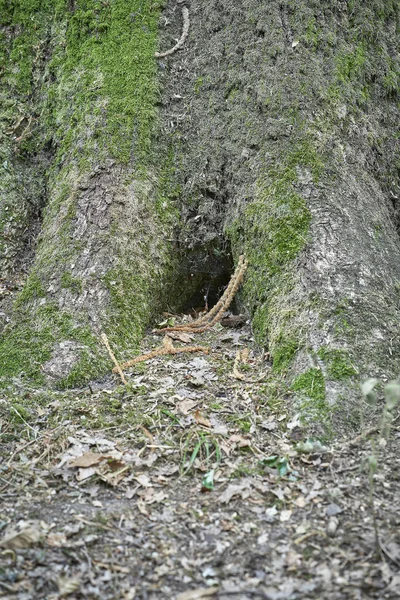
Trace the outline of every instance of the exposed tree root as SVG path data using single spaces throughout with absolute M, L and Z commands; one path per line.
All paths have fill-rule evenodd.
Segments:
M 135 364 L 149 360 L 158 356 L 165 355 L 173 355 L 183 353 L 203 352 L 207 354 L 209 353 L 209 348 L 201 346 L 175 347 L 172 343 L 171 338 L 165 337 L 163 341 L 163 345 L 145 354 L 138 356 L 133 359 L 115 367 L 113 370 L 114 373 L 118 372 L 118 366 L 122 369 L 126 369 Z
M 182 9 L 183 26 L 182 33 L 180 38 L 173 48 L 161 53 L 159 52 L 155 52 L 155 57 L 162 58 L 171 55 L 183 46 L 188 35 L 189 28 L 190 24 L 189 13 L 188 8 L 184 6 Z
M 172 327 L 168 327 L 153 330 L 154 333 L 161 334 L 171 331 L 181 331 L 193 333 L 201 333 L 207 330 L 220 321 L 232 302 L 243 280 L 248 264 L 243 255 L 239 257 L 238 265 L 224 293 L 216 305 L 207 313 L 198 319 L 188 324 L 177 325 Z

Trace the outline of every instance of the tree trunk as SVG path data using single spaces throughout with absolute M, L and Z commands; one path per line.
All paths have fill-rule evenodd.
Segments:
M 265 395 L 279 394 L 290 398 L 292 409 L 314 424 L 320 421 L 353 424 L 360 378 L 377 375 L 383 379 L 398 375 L 400 244 L 398 234 L 399 162 L 398 117 L 398 4 L 394 0 L 312 1 L 207 0 L 188 3 L 190 29 L 182 48 L 165 57 L 154 59 L 154 53 L 174 46 L 182 31 L 182 3 L 128 0 L 40 3 L 35 11 L 27 0 L 4 7 L 2 92 L 7 104 L 2 116 L 7 130 L 2 142 L 5 223 L 4 264 L 12 274 L 33 255 L 30 241 L 40 218 L 41 228 L 28 278 L 17 300 L 0 349 L 5 383 L 22 372 L 25 377 L 58 381 L 58 385 L 75 385 L 103 373 L 108 363 L 99 345 L 99 333 L 104 330 L 121 354 L 137 346 L 141 334 L 160 307 L 181 307 L 206 278 L 223 278 L 233 257 L 245 252 L 250 264 L 240 300 L 251 316 L 256 342 L 269 350 L 273 364 Z

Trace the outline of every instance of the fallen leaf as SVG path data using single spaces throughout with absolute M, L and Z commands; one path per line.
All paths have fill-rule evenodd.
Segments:
M 57 579 L 57 584 L 59 589 L 59 593 L 58 597 L 60 598 L 65 597 L 73 593 L 79 589 L 80 585 L 80 580 L 76 577 L 65 578 L 61 577 Z
M 77 458 L 70 462 L 68 466 L 72 468 L 75 467 L 81 467 L 85 468 L 93 466 L 98 464 L 110 457 L 107 455 L 91 452 L 90 451 Z
M 80 482 L 85 480 L 91 477 L 97 473 L 97 471 L 94 467 L 90 467 L 88 468 L 82 468 L 78 469 L 76 476 L 77 481 Z
M 191 342 L 194 338 L 188 334 L 183 332 L 170 332 L 166 335 L 171 338 L 175 340 L 180 341 L 183 343 L 187 343 Z
M 136 596 L 136 589 L 134 586 L 127 591 L 125 592 L 124 597 L 123 595 L 124 600 L 134 600 Z
M 196 401 L 187 399 L 180 402 L 176 405 L 178 410 L 184 415 L 188 415 L 193 408 L 198 404 L 198 401 Z
M 141 500 L 138 500 L 137 502 L 137 506 L 140 513 L 148 517 L 149 516 L 149 512 L 147 510 L 145 502 Z
M 292 511 L 290 510 L 282 510 L 280 514 L 280 521 L 283 522 L 289 521 L 292 515 Z
M 46 534 L 48 530 L 48 526 L 43 521 L 33 520 L 20 520 L 16 525 L 12 525 L 7 528 L 4 537 L 0 542 L 0 546 L 12 549 L 18 549 L 27 548 L 39 542 Z
M 305 507 L 307 503 L 306 499 L 302 496 L 299 496 L 295 501 L 295 505 L 301 508 Z
M 249 440 L 238 434 L 234 434 L 236 435 L 232 435 L 229 439 L 229 442 L 231 442 L 235 444 L 239 447 L 241 448 L 245 447 L 249 447 L 251 446 L 251 442 Z
M 265 513 L 267 522 L 272 522 L 274 521 L 278 511 L 277 510 L 276 506 L 275 505 L 271 507 L 267 509 L 266 509 Z
M 269 538 L 269 534 L 266 532 L 262 534 L 257 538 L 257 545 L 263 545 L 267 543 Z
M 67 539 L 65 534 L 63 533 L 52 532 L 47 536 L 46 541 L 47 544 L 52 547 L 62 547 L 66 545 L 67 543 Z
M 228 485 L 227 489 L 219 496 L 219 501 L 223 503 L 227 503 L 235 496 L 240 496 L 243 498 L 247 498 L 250 494 L 250 489 L 251 483 L 248 481 L 244 480 L 238 484 L 232 484 Z
M 137 476 L 133 477 L 142 487 L 152 487 L 152 484 L 150 479 L 148 475 L 142 473 Z
M 334 516 L 343 512 L 343 509 L 341 507 L 334 503 L 328 505 L 325 511 L 325 514 L 329 517 Z
M 199 410 L 196 410 L 194 416 L 195 421 L 199 424 L 204 426 L 208 428 L 211 428 L 211 424 L 210 421 L 202 416 Z

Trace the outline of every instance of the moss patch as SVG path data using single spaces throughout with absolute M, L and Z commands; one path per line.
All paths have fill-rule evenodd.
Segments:
M 80 383 L 86 381 L 98 371 L 99 366 L 93 359 L 93 354 L 96 350 L 97 342 L 90 329 L 87 325 L 77 325 L 75 320 L 67 313 L 60 311 L 56 305 L 48 303 L 40 306 L 36 309 L 35 322 L 32 323 L 28 306 L 18 310 L 18 317 L 15 323 L 7 329 L 0 345 L 0 387 L 6 387 L 9 383 L 11 378 L 17 376 L 24 380 L 30 380 L 37 384 L 43 384 L 44 380 L 42 365 L 51 358 L 52 350 L 55 343 L 60 340 L 68 340 L 78 342 L 92 350 L 91 361 L 87 360 L 81 371 Z M 75 374 L 74 380 L 76 384 L 77 379 Z
M 327 366 L 327 372 L 330 377 L 335 380 L 344 380 L 349 378 L 358 374 L 352 363 L 349 355 L 347 351 L 336 349 L 331 349 L 327 347 L 322 347 L 318 352 L 318 356 L 324 361 Z
M 285 322 L 280 324 L 274 319 L 278 312 L 277 303 L 284 303 L 284 295 L 289 292 L 292 280 L 292 270 L 296 258 L 307 243 L 311 216 L 305 201 L 295 189 L 299 168 L 307 169 L 311 172 L 315 183 L 319 180 L 324 168 L 322 158 L 309 140 L 302 140 L 291 153 L 278 157 L 276 164 L 268 169 L 265 176 L 258 181 L 257 187 L 256 200 L 247 207 L 242 218 L 235 221 L 227 230 L 234 248 L 244 250 L 249 261 L 249 267 L 244 286 L 244 299 L 253 314 L 253 329 L 258 343 L 265 346 L 268 341 L 274 360 L 274 369 L 281 370 L 288 366 L 301 342 L 290 330 L 290 322 L 293 315 L 288 316 L 284 306 L 277 320 Z
M 290 389 L 298 395 L 300 408 L 306 420 L 315 420 L 316 416 L 322 416 L 326 417 L 329 411 L 329 408 L 326 403 L 325 382 L 322 370 L 313 368 L 298 376 L 293 382 Z

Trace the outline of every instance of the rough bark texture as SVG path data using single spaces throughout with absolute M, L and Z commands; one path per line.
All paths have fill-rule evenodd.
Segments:
M 23 289 L 17 299 L 13 316 L 4 332 L 0 350 L 3 378 L 22 376 L 72 386 L 104 372 L 106 364 L 99 333 L 104 329 L 119 352 L 136 346 L 151 317 L 165 301 L 163 288 L 175 268 L 170 246 L 177 213 L 173 206 L 174 191 L 170 185 L 170 174 L 174 167 L 167 156 L 159 157 L 152 151 L 151 140 L 157 95 L 156 66 L 154 55 L 160 5 L 156 2 L 125 2 L 103 3 L 89 0 L 76 3 L 20 1 L 2 3 L 4 64 L 2 86 L 6 110 L 2 115 L 9 132 L 2 142 L 5 175 L 2 199 L 4 232 L 3 271 L 12 276 L 29 248 L 26 242 L 32 236 L 32 217 L 40 217 L 42 222 L 33 262 Z M 20 132 L 19 114 L 31 129 Z
M 2 73 L 3 121 L 10 132 L 2 138 L 4 230 L 3 265 L 12 273 L 26 251 L 31 229 L 46 204 L 35 260 L 0 349 L 5 382 L 22 371 L 71 385 L 99 374 L 105 366 L 98 344 L 99 331 L 105 329 L 111 341 L 122 350 L 134 346 L 152 315 L 161 306 L 193 291 L 184 278 L 193 273 L 192 282 L 223 273 L 233 256 L 245 251 L 250 264 L 241 300 L 251 316 L 257 342 L 268 349 L 273 359 L 272 378 L 264 393 L 291 396 L 294 408 L 315 422 L 335 414 L 351 422 L 360 377 L 378 375 L 383 378 L 397 376 L 400 351 L 399 314 L 400 245 L 398 235 L 399 159 L 398 120 L 398 3 L 394 1 L 261 1 L 205 0 L 188 2 L 191 29 L 182 49 L 167 58 L 154 59 L 154 52 L 173 47 L 182 34 L 182 3 L 168 2 L 160 16 L 160 3 L 118 0 L 110 3 L 92 0 L 35 4 L 34 0 L 21 0 L 4 6 L 2 53 L 7 59 Z
M 400 271 L 397 213 L 399 144 L 395 126 L 398 119 L 398 50 L 395 45 L 399 6 L 390 2 L 268 2 L 268 6 L 255 0 L 239 3 L 214 1 L 190 4 L 191 30 L 189 49 L 173 62 L 164 65 L 164 109 L 181 144 L 181 174 L 184 222 L 183 239 L 202 248 L 209 243 L 212 232 L 216 241 L 224 230 L 236 257 L 244 249 L 250 262 L 242 300 L 251 313 L 256 340 L 272 354 L 275 383 L 266 390 L 271 395 L 284 380 L 294 398 L 293 406 L 315 422 L 335 412 L 345 421 L 354 418 L 359 378 L 374 374 L 383 377 L 397 376 L 400 346 L 398 286 Z M 176 108 L 171 119 L 171 101 L 177 97 Z M 170 20 L 176 10 L 171 2 Z

